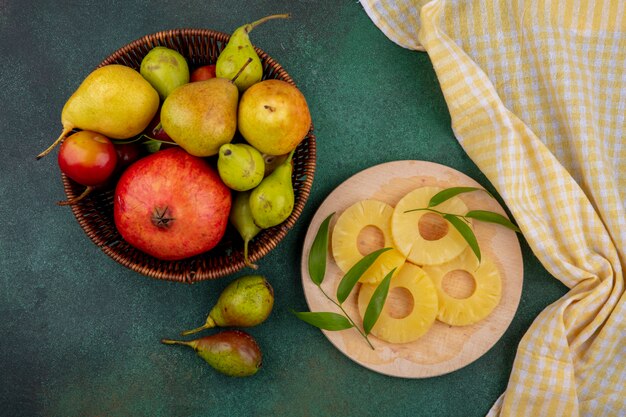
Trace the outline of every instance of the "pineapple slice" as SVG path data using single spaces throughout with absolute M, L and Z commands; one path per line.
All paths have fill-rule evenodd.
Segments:
M 428 207 L 429 199 L 443 189 L 436 187 L 421 187 L 410 192 L 399 201 L 393 213 L 391 223 L 391 229 L 396 248 L 412 262 L 418 265 L 435 265 L 444 263 L 458 256 L 468 245 L 460 233 L 437 214 L 426 211 L 416 211 L 404 213 L 408 210 Z M 425 238 L 420 231 L 420 220 L 428 213 L 432 216 L 438 216 L 440 224 L 445 227 L 443 235 L 433 240 Z M 438 211 L 461 215 L 467 213 L 467 207 L 458 197 L 454 197 L 433 208 Z
M 373 264 L 364 272 L 359 280 L 360 283 L 377 284 L 394 268 L 399 269 L 405 262 L 407 258 L 397 250 L 393 248 L 381 254 Z
M 391 247 L 393 242 L 391 235 L 390 222 L 393 211 L 392 207 L 383 202 L 375 200 L 362 200 L 352 205 L 343 212 L 334 226 L 332 236 L 332 250 L 335 261 L 341 270 L 345 273 L 364 256 L 358 249 L 358 238 L 361 231 L 368 226 L 374 226 L 380 230 L 384 238 L 384 247 Z M 361 277 L 360 282 L 371 283 L 380 282 L 388 272 L 404 263 L 406 258 L 398 250 L 393 249 L 383 253 L 379 257 Z
M 394 288 L 404 288 L 409 292 L 413 300 L 413 308 L 407 315 L 401 318 L 397 318 L 392 315 L 390 304 L 391 300 L 389 296 L 378 320 L 372 329 L 371 333 L 381 339 L 391 343 L 406 343 L 416 340 L 427 332 L 433 324 L 437 316 L 438 306 L 437 293 L 432 281 L 420 267 L 407 262 L 401 268 L 392 278 L 390 284 L 390 294 Z M 358 302 L 359 313 L 363 318 L 369 302 L 377 286 L 363 283 L 359 291 Z
M 468 248 L 458 257 L 442 265 L 423 267 L 433 281 L 437 290 L 439 305 L 438 320 L 450 325 L 461 326 L 473 324 L 487 317 L 500 302 L 502 286 L 500 274 L 495 263 L 483 256 L 480 264 L 472 251 Z M 456 298 L 446 292 L 443 287 L 443 280 L 446 274 L 458 270 L 465 271 L 474 278 L 475 288 L 472 294 L 466 298 Z

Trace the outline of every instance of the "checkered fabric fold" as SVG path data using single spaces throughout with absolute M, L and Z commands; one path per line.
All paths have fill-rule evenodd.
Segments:
M 522 230 L 526 240 L 545 268 L 571 290 L 563 297 L 545 309 L 535 320 L 519 344 L 507 389 L 490 410 L 490 416 L 626 416 L 626 296 L 624 291 L 626 248 L 626 0 L 599 1 L 589 0 L 468 0 L 462 1 L 360 0 L 373 22 L 394 42 L 406 48 L 428 51 L 451 115 L 453 132 L 467 153 L 498 190 Z

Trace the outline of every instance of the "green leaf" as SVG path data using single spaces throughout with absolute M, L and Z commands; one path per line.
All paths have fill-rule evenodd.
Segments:
M 467 213 L 464 217 L 472 218 L 477 220 L 486 222 L 499 224 L 508 228 L 516 232 L 521 232 L 519 228 L 507 218 L 497 213 L 489 211 L 479 210 L 472 210 Z
M 382 248 L 365 256 L 360 260 L 345 274 L 340 283 L 337 290 L 337 299 L 340 305 L 347 299 L 350 293 L 362 275 L 376 260 L 381 254 L 391 249 L 392 248 Z
M 144 142 L 143 141 L 143 145 L 147 148 L 148 153 L 154 153 L 160 150 L 162 143 L 163 142 L 151 139 Z
M 481 261 L 481 254 L 477 239 L 474 233 L 468 224 L 457 216 L 455 215 L 446 213 L 442 216 L 455 227 L 467 242 L 475 254 L 479 262 Z
M 292 310 L 292 313 L 301 320 L 309 324 L 321 329 L 335 331 L 348 329 L 353 327 L 352 323 L 344 316 L 337 313 L 329 312 L 297 312 Z
M 328 246 L 329 224 L 332 217 L 335 213 L 331 213 L 321 224 L 311 246 L 308 259 L 308 270 L 311 280 L 318 286 L 320 286 L 324 279 L 326 268 L 326 262 Z
M 483 191 L 493 197 L 487 190 L 481 188 L 471 187 L 452 187 L 443 190 L 436 194 L 431 198 L 429 202 L 428 207 L 434 207 L 460 194 L 465 193 L 476 191 Z
M 388 294 L 391 278 L 396 269 L 395 267 L 393 270 L 388 273 L 375 290 L 369 302 L 364 315 L 363 324 L 365 334 L 368 335 L 380 316 Z

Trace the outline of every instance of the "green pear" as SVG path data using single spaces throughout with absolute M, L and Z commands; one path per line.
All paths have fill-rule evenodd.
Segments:
M 253 220 L 256 225 L 264 229 L 278 225 L 287 219 L 293 210 L 294 204 L 294 191 L 291 178 L 293 169 L 292 162 L 294 151 L 292 151 L 284 162 L 280 165 L 253 190 L 250 195 L 250 208 Z
M 277 14 L 262 18 L 252 23 L 246 24 L 236 29 L 232 34 L 229 41 L 218 57 L 216 64 L 216 76 L 223 78 L 232 79 L 248 58 L 253 60 L 235 82 L 235 84 L 241 93 L 252 85 L 260 81 L 263 75 L 263 70 L 261 61 L 249 39 L 249 34 L 252 29 L 261 24 L 271 19 L 282 18 L 289 18 L 291 14 Z
M 186 84 L 176 89 L 165 99 L 160 114 L 162 127 L 169 137 L 189 153 L 195 156 L 204 157 L 215 155 L 223 144 L 228 143 L 233 139 L 236 131 L 236 126 L 238 99 L 238 89 L 231 81 L 223 78 L 213 78 L 208 80 Z
M 178 51 L 162 46 L 157 46 L 149 51 L 147 55 L 142 59 L 140 67 L 140 73 L 157 91 L 163 100 L 176 88 L 189 82 L 190 75 L 188 65 L 186 60 Z
M 135 70 L 127 66 L 112 64 L 97 69 L 89 74 L 64 105 L 61 115 L 63 130 L 58 139 L 49 147 L 37 156 L 37 160 L 46 155 L 68 134 L 75 128 L 97 132 L 109 138 L 118 139 L 125 139 L 138 135 L 146 128 L 158 110 L 159 102 L 159 96 L 156 90 Z
M 251 240 L 263 230 L 254 223 L 250 208 L 250 191 L 236 193 L 233 199 L 229 218 L 231 223 L 237 230 L 244 241 L 244 262 L 249 268 L 257 269 L 257 265 L 251 263 L 248 256 L 248 247 Z
M 251 146 L 246 144 L 234 144 L 228 143 L 220 147 L 217 165 L 219 174 L 221 178 L 228 187 L 237 191 L 246 191 L 256 187 L 264 177 L 265 165 L 262 154 Z
M 181 335 L 186 336 L 209 328 L 230 326 L 245 327 L 255 326 L 266 320 L 272 310 L 274 302 L 274 294 L 273 289 L 267 279 L 260 275 L 246 275 L 233 280 L 221 293 L 215 305 L 211 310 L 204 325 L 194 329 L 183 331 Z
M 239 330 L 228 330 L 212 335 L 189 341 L 182 341 L 167 339 L 162 339 L 161 342 L 168 345 L 181 345 L 190 347 L 204 360 L 217 371 L 228 376 L 237 377 L 244 377 L 256 374 L 262 365 L 262 356 L 261 351 L 256 341 L 251 335 Z

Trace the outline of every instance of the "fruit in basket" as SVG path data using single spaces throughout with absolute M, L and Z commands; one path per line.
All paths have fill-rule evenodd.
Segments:
M 190 82 L 201 81 L 216 77 L 216 67 L 215 63 L 210 65 L 206 65 L 199 67 L 192 71 L 190 78 Z
M 117 173 L 121 173 L 124 169 L 143 156 L 143 150 L 140 144 L 136 142 L 130 143 L 124 143 L 114 144 L 115 149 L 117 156 L 117 164 L 116 169 Z
M 114 196 L 114 220 L 118 231 L 127 242 L 138 249 L 161 260 L 176 260 L 194 256 L 212 249 L 224 235 L 231 205 L 231 194 L 227 186 L 223 183 L 215 169 L 204 159 L 193 156 L 177 147 L 159 151 L 139 160 L 126 169 L 118 181 Z
M 250 191 L 240 192 L 234 196 L 229 219 L 231 223 L 239 233 L 244 241 L 244 262 L 246 266 L 256 269 L 256 265 L 251 263 L 248 256 L 248 252 L 249 242 L 263 230 L 254 223 L 250 207 Z
M 232 79 L 242 66 L 248 59 L 252 59 L 252 61 L 237 79 L 235 83 L 241 93 L 248 88 L 262 79 L 263 73 L 262 63 L 249 39 L 249 34 L 252 29 L 261 24 L 271 19 L 282 18 L 289 18 L 290 14 L 278 14 L 264 17 L 252 23 L 246 24 L 236 29 L 232 34 L 229 41 L 226 46 L 219 55 L 216 64 L 216 76 L 222 78 Z
M 194 329 L 185 331 L 180 334 L 184 336 L 217 326 L 222 327 L 230 326 L 243 327 L 251 327 L 259 324 L 266 320 L 272 310 L 274 302 L 274 292 L 272 287 L 265 277 L 258 275 L 246 275 L 233 280 L 221 293 L 215 305 L 211 310 L 204 325 Z
M 170 142 L 174 142 L 167 134 L 163 128 L 161 123 L 160 116 L 160 112 L 159 110 L 144 132 L 149 138 L 158 140 L 159 141 Z
M 220 176 L 227 186 L 232 189 L 238 191 L 247 191 L 257 186 L 264 177 L 265 165 L 262 155 L 256 149 L 249 145 L 245 144 L 228 144 L 221 145 L 217 165 Z
M 291 177 L 293 169 L 292 164 L 293 152 L 291 152 L 288 158 L 271 174 L 262 180 L 260 184 L 251 191 L 250 198 L 250 208 L 253 220 L 256 225 L 263 229 L 275 226 L 286 220 L 292 212 L 294 205 L 294 191 Z
M 265 171 L 264 176 L 268 176 L 270 174 L 279 166 L 283 163 L 288 156 L 288 154 L 280 155 L 271 155 L 263 153 L 262 155 L 264 160 L 265 166 Z
M 251 376 L 257 373 L 262 364 L 262 353 L 256 341 L 251 335 L 239 330 L 228 330 L 209 336 L 190 341 L 182 341 L 167 339 L 161 339 L 162 343 L 170 345 L 176 344 L 190 347 L 204 360 L 217 371 L 228 376 L 239 377 Z
M 165 99 L 160 113 L 162 127 L 170 138 L 192 155 L 203 157 L 215 155 L 223 144 L 231 142 L 235 134 L 237 122 L 238 90 L 231 81 L 223 78 L 214 78 L 204 81 L 185 84 L 174 91 Z
M 238 114 L 238 128 L 243 137 L 253 146 L 263 153 L 274 155 L 280 155 L 289 153 L 304 139 L 310 128 L 311 118 L 308 106 L 304 95 L 294 86 L 286 81 L 271 79 L 257 83 L 244 92 L 240 100 Z
M 140 67 L 140 73 L 157 91 L 161 99 L 168 97 L 171 92 L 178 87 L 189 82 L 190 77 L 188 65 L 186 60 L 178 51 L 162 46 L 157 46 L 150 50 L 146 56 L 142 59 Z
M 114 64 L 99 68 L 89 74 L 64 105 L 61 116 L 63 130 L 57 141 L 36 157 L 39 159 L 47 154 L 67 135 L 75 128 L 97 132 L 109 138 L 124 139 L 137 135 L 145 129 L 155 115 L 159 105 L 159 96 L 156 90 L 134 69 L 121 65 Z
M 58 155 L 58 164 L 62 172 L 77 183 L 87 187 L 83 193 L 76 198 L 58 203 L 62 205 L 75 204 L 92 192 L 94 188 L 107 182 L 114 172 L 118 161 L 116 150 L 110 139 L 98 133 L 84 130 L 73 134 L 66 138 L 61 145 Z

